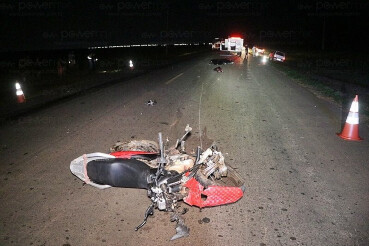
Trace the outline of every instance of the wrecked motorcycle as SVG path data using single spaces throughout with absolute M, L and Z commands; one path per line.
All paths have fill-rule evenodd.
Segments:
M 98 153 L 85 154 L 72 161 L 70 165 L 70 171 L 85 183 L 100 189 L 112 187 L 133 188 L 139 188 L 146 189 L 151 202 L 145 213 L 143 222 L 135 228 L 136 232 L 146 223 L 149 216 L 153 214 L 155 208 L 162 211 L 172 212 L 170 220 L 177 223 L 176 234 L 170 239 L 172 240 L 189 235 L 189 228 L 185 225 L 182 216 L 187 210 L 180 211 L 178 202 L 182 200 L 189 205 L 202 208 L 233 203 L 242 198 L 245 189 L 243 180 L 232 168 L 226 165 L 222 153 L 217 150 L 216 146 L 212 146 L 204 151 L 197 147 L 196 154 L 190 155 L 185 152 L 185 139 L 193 129 L 187 125 L 185 129 L 185 134 L 177 141 L 175 145 L 165 150 L 161 134 L 159 132 L 158 143 L 146 140 L 138 141 L 134 140 L 127 143 L 118 143 L 113 146 L 110 154 Z

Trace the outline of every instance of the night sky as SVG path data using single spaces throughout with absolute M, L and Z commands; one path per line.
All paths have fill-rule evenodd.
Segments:
M 25 0 L 21 1 L 4 1 L 0 2 L 1 22 L 1 51 L 11 51 L 49 49 L 71 49 L 95 46 L 134 44 L 192 42 L 208 42 L 217 37 L 226 37 L 232 34 L 242 35 L 248 43 L 273 46 L 307 47 L 316 48 L 321 48 L 323 28 L 325 35 L 325 44 L 327 49 L 341 49 L 348 45 L 358 46 L 366 43 L 365 34 L 369 28 L 367 18 L 369 1 L 268 1 L 262 0 L 240 1 L 179 1 L 175 0 L 167 1 L 136 1 L 132 0 L 98 1 L 76 1 L 68 0 L 32 1 Z

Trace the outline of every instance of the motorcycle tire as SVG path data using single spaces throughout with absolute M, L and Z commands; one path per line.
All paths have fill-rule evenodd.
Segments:
M 228 171 L 226 176 L 219 179 L 215 179 L 210 177 L 212 176 L 207 177 L 203 174 L 201 169 L 198 170 L 195 175 L 195 179 L 203 186 L 206 188 L 209 186 L 222 186 L 233 187 L 237 187 L 241 188 L 244 193 L 245 189 L 245 183 L 243 179 L 241 177 L 234 169 L 229 166 L 227 166 Z
M 110 152 L 123 151 L 141 151 L 157 153 L 159 152 L 159 147 L 157 143 L 153 141 L 149 140 L 133 140 L 129 142 L 118 142 L 110 148 Z

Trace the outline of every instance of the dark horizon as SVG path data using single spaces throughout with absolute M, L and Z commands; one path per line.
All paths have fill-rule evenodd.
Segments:
M 347 45 L 355 44 L 354 49 L 366 42 L 360 37 L 368 27 L 368 23 L 365 18 L 368 3 L 361 1 L 350 2 L 304 1 L 287 1 L 282 4 L 277 1 L 185 1 L 172 1 L 168 3 L 164 1 L 126 1 L 116 0 L 108 3 L 104 1 L 96 1 L 87 5 L 81 1 L 25 1 L 1 3 L 0 10 L 3 16 L 3 26 L 0 51 L 4 52 L 9 51 L 75 49 L 96 46 L 122 45 L 129 44 L 210 42 L 214 37 L 226 37 L 233 34 L 243 35 L 247 43 L 268 46 L 277 46 L 297 48 L 305 47 L 317 49 L 338 50 Z

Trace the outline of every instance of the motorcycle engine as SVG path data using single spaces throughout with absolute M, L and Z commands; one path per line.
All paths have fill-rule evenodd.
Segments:
M 176 171 L 164 171 L 163 175 L 157 182 L 153 183 L 153 185 L 148 191 L 148 196 L 156 205 L 159 210 L 169 211 L 173 211 L 175 209 L 177 201 L 182 199 L 183 195 L 181 194 L 182 184 L 181 178 Z

